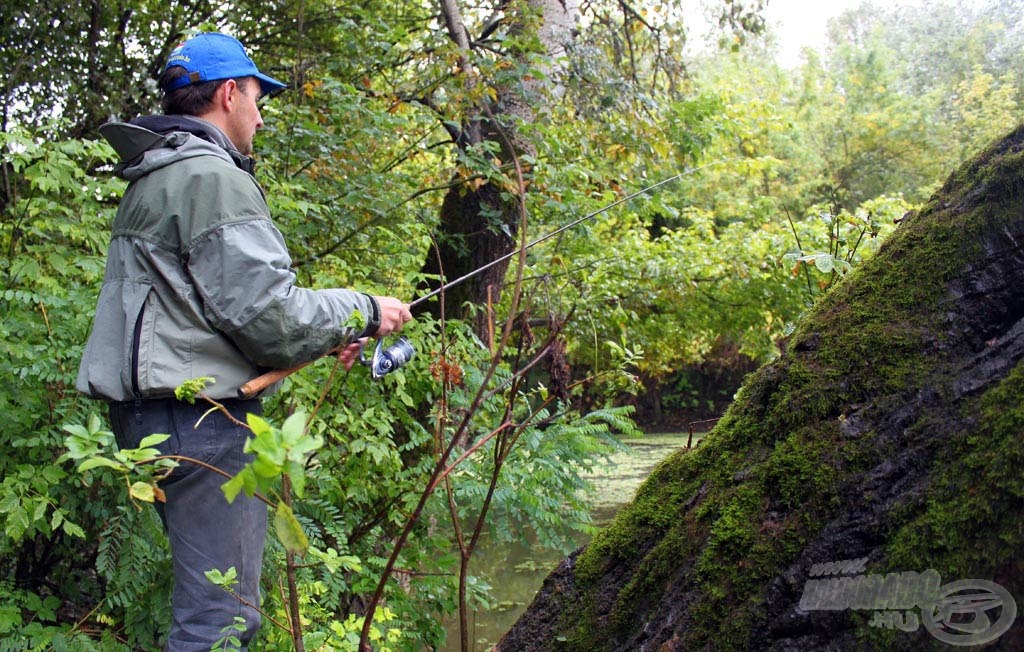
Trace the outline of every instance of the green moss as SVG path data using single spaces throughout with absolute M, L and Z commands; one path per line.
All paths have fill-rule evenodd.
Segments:
M 894 528 L 886 549 L 886 557 L 879 562 L 874 572 L 885 572 L 937 570 L 945 583 L 963 579 L 983 579 L 999 583 L 1013 595 L 1020 595 L 1024 588 L 1019 560 L 1024 558 L 1024 530 L 1020 523 L 1020 515 L 1024 510 L 1024 445 L 1024 365 L 1023 361 L 1000 383 L 963 407 L 964 423 L 969 425 L 952 439 L 933 464 L 927 496 L 901 505 L 889 515 Z M 881 650 L 891 645 L 894 632 L 865 627 L 862 633 L 866 646 Z M 927 428 L 929 424 L 917 424 L 919 428 Z
M 736 488 L 727 499 L 722 500 L 723 504 L 712 524 L 703 551 L 699 558 L 696 568 L 699 573 L 718 568 L 722 560 L 732 561 L 743 557 L 753 546 L 757 533 L 751 523 L 758 523 L 762 520 L 766 499 L 763 489 L 758 483 L 745 483 Z
M 976 428 L 960 432 L 936 464 L 927 501 L 910 508 L 920 510 L 916 516 L 909 515 L 892 537 L 888 549 L 887 567 L 908 570 L 934 568 L 950 580 L 971 578 L 992 579 L 1000 573 L 1010 550 L 1024 552 L 1024 530 L 1020 523 L 1020 515 L 1024 509 L 1024 448 L 1021 443 L 1024 432 L 1024 363 L 1020 363 L 1003 381 L 967 406 L 966 415 L 980 415 Z
M 599 581 L 608 566 L 633 558 L 639 553 L 639 544 L 650 537 L 658 537 L 671 528 L 682 504 L 696 493 L 700 485 L 699 460 L 687 451 L 682 451 L 662 461 L 638 491 L 628 509 L 620 510 L 612 522 L 598 533 L 578 560 L 575 573 L 576 581 L 582 585 Z
M 830 504 L 836 499 L 839 480 L 839 470 L 842 465 L 840 455 L 844 446 L 839 437 L 839 425 L 837 420 L 822 425 L 817 429 L 802 429 L 779 443 L 759 470 L 763 484 L 774 498 L 774 506 L 783 509 L 792 509 L 808 503 L 821 504 Z

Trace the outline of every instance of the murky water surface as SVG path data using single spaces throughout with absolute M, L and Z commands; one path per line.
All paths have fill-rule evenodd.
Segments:
M 562 553 L 537 546 L 518 544 L 493 545 L 483 539 L 471 565 L 471 574 L 480 577 L 494 588 L 495 609 L 473 613 L 470 619 L 471 638 L 475 643 L 474 650 L 486 651 L 510 628 L 530 603 L 546 576 L 565 558 Z M 596 490 L 591 511 L 595 524 L 602 524 L 610 520 L 621 506 L 629 501 L 657 463 L 673 452 L 687 445 L 688 433 L 649 435 L 641 439 L 627 440 L 631 451 L 613 456 L 612 464 L 601 473 L 592 477 Z M 459 652 L 458 623 L 453 621 L 448 628 L 448 643 L 443 652 Z M 578 547 L 587 543 L 587 535 L 575 532 L 573 540 Z

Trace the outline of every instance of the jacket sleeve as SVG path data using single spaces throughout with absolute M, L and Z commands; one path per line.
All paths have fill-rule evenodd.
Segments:
M 298 287 L 284 239 L 269 218 L 259 217 L 221 224 L 202 234 L 190 243 L 187 253 L 187 269 L 202 300 L 207 319 L 258 366 L 286 368 L 318 358 L 352 336 L 356 338 L 374 335 L 380 323 L 380 308 L 372 296 L 345 289 L 327 289 L 315 290 Z M 361 332 L 352 333 L 343 326 L 357 309 L 366 322 Z

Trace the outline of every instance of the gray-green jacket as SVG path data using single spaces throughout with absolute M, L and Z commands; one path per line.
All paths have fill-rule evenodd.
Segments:
M 176 387 L 187 379 L 208 376 L 216 380 L 206 393 L 217 400 L 236 396 L 241 385 L 267 369 L 288 367 L 320 357 L 352 334 L 343 327 L 355 309 L 367 319 L 364 330 L 355 337 L 372 335 L 379 327 L 379 306 L 371 296 L 344 289 L 313 290 L 297 287 L 285 241 L 271 220 L 266 200 L 252 173 L 251 161 L 234 150 L 223 133 L 205 120 L 184 116 L 152 116 L 127 123 L 109 123 L 100 130 L 122 158 L 116 172 L 130 182 L 114 220 L 105 274 L 92 331 L 85 348 L 76 387 L 91 397 L 117 401 L 172 396 Z

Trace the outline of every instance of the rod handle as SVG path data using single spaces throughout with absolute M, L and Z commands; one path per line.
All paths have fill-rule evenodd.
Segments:
M 311 364 L 311 361 L 285 369 L 278 369 L 270 371 L 250 380 L 241 386 L 238 392 L 239 396 L 246 399 L 252 398 L 272 385 L 283 380 L 288 376 Z

